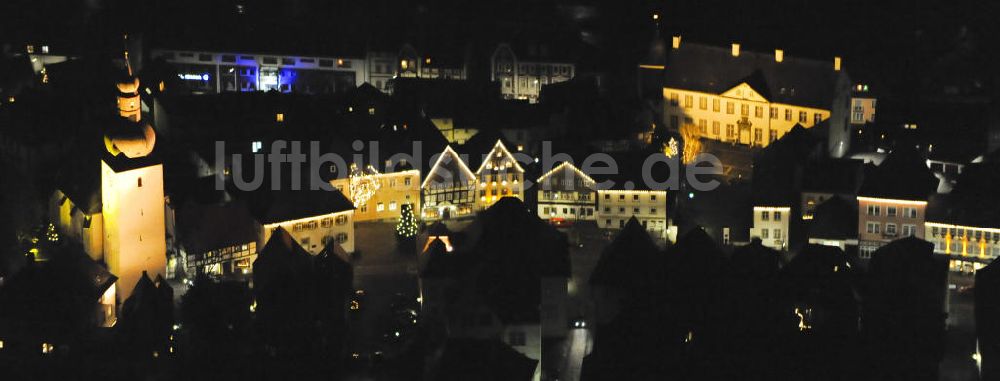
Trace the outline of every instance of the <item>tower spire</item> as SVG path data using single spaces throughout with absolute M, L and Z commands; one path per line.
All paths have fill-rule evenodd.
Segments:
M 128 44 L 128 37 L 127 33 L 123 35 L 123 46 L 124 58 L 127 71 L 130 78 L 133 74 L 129 59 Z

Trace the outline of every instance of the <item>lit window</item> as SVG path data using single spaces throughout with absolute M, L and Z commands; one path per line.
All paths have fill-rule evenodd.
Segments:
M 42 343 L 41 346 L 41 352 L 44 354 L 49 354 L 53 352 L 55 348 L 53 344 L 47 343 Z
M 380 201 L 377 205 L 376 209 L 379 213 L 380 212 L 385 210 L 385 205 L 381 202 Z
M 341 215 L 336 217 L 335 222 L 338 225 L 343 225 L 348 222 L 346 221 L 348 220 L 347 216 Z
M 390 211 L 398 209 L 397 208 L 397 202 L 393 201 L 389 203 L 389 209 Z
M 277 113 L 276 116 L 276 121 L 279 122 L 283 122 L 284 120 L 284 114 L 282 113 Z

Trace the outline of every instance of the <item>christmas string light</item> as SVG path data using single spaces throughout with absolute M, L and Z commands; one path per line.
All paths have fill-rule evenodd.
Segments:
M 357 165 L 352 163 L 350 174 L 350 192 L 353 203 L 356 208 L 366 204 L 371 199 L 381 186 L 381 184 L 376 177 L 380 173 L 373 167 L 369 164 L 363 172 Z

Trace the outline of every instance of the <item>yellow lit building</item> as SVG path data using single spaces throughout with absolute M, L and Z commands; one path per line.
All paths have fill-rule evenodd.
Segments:
M 141 120 L 140 80 L 133 75 L 127 52 L 124 58 L 126 78 L 117 83 L 117 106 L 120 118 L 107 127 L 99 167 L 97 163 L 87 164 L 80 172 L 78 180 L 62 184 L 50 201 L 50 211 L 54 224 L 64 235 L 81 243 L 85 251 L 93 259 L 104 262 L 108 269 L 118 280 L 101 299 L 102 303 L 121 303 L 128 298 L 144 272 L 152 279 L 166 274 L 166 209 L 163 180 L 163 167 L 153 153 L 157 135 L 151 125 Z M 99 184 L 92 184 L 92 177 L 99 177 Z M 106 321 L 114 321 L 114 316 L 108 316 Z
M 524 170 L 502 142 L 498 140 L 492 149 L 484 158 L 483 162 L 476 172 L 478 183 L 477 191 L 478 195 L 477 202 L 477 209 L 482 210 L 488 208 L 501 198 L 506 197 L 515 197 L 524 200 L 523 186 L 524 178 Z
M 266 211 L 257 218 L 262 227 L 257 244 L 258 248 L 268 241 L 272 233 L 279 227 L 287 231 L 303 249 L 313 255 L 319 254 L 328 244 L 338 244 L 347 254 L 355 251 L 353 214 L 355 206 L 340 192 L 319 191 L 296 191 L 278 192 Z
M 572 163 L 564 162 L 542 176 L 537 180 L 538 194 L 538 214 L 541 219 L 596 220 L 596 183 L 592 178 L 575 167 Z
M 441 133 L 450 144 L 463 144 L 478 133 L 478 129 L 468 128 L 457 128 L 455 127 L 453 118 L 431 118 L 431 121 L 434 125 Z
M 962 271 L 974 271 L 980 269 L 1000 256 L 1000 229 L 996 228 L 965 226 L 946 223 L 932 222 L 926 222 L 924 235 L 928 241 L 935 245 L 935 253 L 958 257 L 950 261 L 951 270 Z
M 737 144 L 763 147 L 780 138 L 797 124 L 809 129 L 826 121 L 829 126 L 829 148 L 831 156 L 840 157 L 847 151 L 849 138 L 847 107 L 851 93 L 849 78 L 841 68 L 839 57 L 828 62 L 790 57 L 779 49 L 772 54 L 742 51 L 738 43 L 726 48 L 690 43 L 680 43 L 680 38 L 675 38 L 664 71 L 663 93 L 664 121 L 670 129 L 677 131 L 684 125 L 696 125 L 701 137 Z
M 388 173 L 381 173 L 369 166 L 366 170 L 360 171 L 346 178 L 340 178 L 331 181 L 331 185 L 343 193 L 355 205 L 354 220 L 358 222 L 369 221 L 375 221 L 398 220 L 401 215 L 401 206 L 405 204 L 413 204 L 415 212 L 421 208 L 420 192 L 420 170 L 405 170 Z
M 421 211 L 422 218 L 432 220 L 472 215 L 477 205 L 476 197 L 477 177 L 468 167 L 463 159 L 449 146 L 440 154 L 431 169 L 426 175 L 421 187 L 423 201 Z
M 608 229 L 622 229 L 631 217 L 635 217 L 650 234 L 655 239 L 663 239 L 667 237 L 666 191 L 650 190 L 597 190 L 597 209 L 596 218 L 598 227 Z
M 759 238 L 764 246 L 777 250 L 788 250 L 789 219 L 791 218 L 791 208 L 786 206 L 753 206 L 753 226 L 750 230 L 750 236 L 753 238 Z

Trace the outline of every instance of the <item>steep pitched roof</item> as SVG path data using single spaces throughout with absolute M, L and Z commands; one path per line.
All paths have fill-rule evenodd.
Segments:
M 420 276 L 428 278 L 451 278 L 463 282 L 462 288 L 481 301 L 502 321 L 508 324 L 537 323 L 540 318 L 540 307 L 543 278 L 568 278 L 570 274 L 569 250 L 565 235 L 530 212 L 520 199 L 505 196 L 479 215 L 478 220 L 465 231 L 472 240 L 467 249 L 448 253 L 440 242 L 436 241 L 430 245 L 428 262 Z
M 475 183 L 476 177 L 456 151 L 449 146 L 447 146 L 438 158 L 434 165 L 427 174 L 421 186 L 423 188 L 430 186 L 450 186 L 453 184 L 463 186 L 470 186 Z
M 264 208 L 256 213 L 258 220 L 261 224 L 272 224 L 339 212 L 354 210 L 354 204 L 338 191 L 308 190 L 282 190 L 269 192 L 266 196 L 267 200 Z
M 531 380 L 537 367 L 538 361 L 529 358 L 511 348 L 506 344 L 498 340 L 458 339 L 451 339 L 445 344 L 445 348 L 432 380 L 441 381 L 477 380 L 490 381 L 527 381 Z
M 489 151 L 482 151 L 487 153 L 479 158 L 480 164 L 475 174 L 481 175 L 487 169 L 487 165 L 492 168 L 505 168 L 502 170 L 507 171 L 506 167 L 509 162 L 511 166 L 509 170 L 515 173 L 523 174 L 524 170 L 517 160 L 509 150 L 506 144 L 504 144 L 503 139 L 496 139 Z
M 177 214 L 178 237 L 187 253 L 198 254 L 235 245 L 248 243 L 257 240 L 257 226 L 254 218 L 243 203 L 239 201 L 222 205 L 207 205 L 189 204 L 184 206 Z
M 817 206 L 815 210 L 813 219 L 808 226 L 809 238 L 838 239 L 846 239 L 857 238 L 857 229 L 858 217 L 857 202 L 853 200 L 847 200 L 838 196 L 834 196 Z
M 604 249 L 590 277 L 590 284 L 615 287 L 619 287 L 623 289 L 634 290 L 651 281 L 648 272 L 653 267 L 659 250 L 639 221 L 633 216 L 629 220 L 610 245 Z
M 895 150 L 877 167 L 865 176 L 865 180 L 857 195 L 861 196 L 908 200 L 925 200 L 936 191 L 938 180 L 930 171 L 920 153 L 911 147 L 902 147 Z
M 65 246 L 52 249 L 49 261 L 31 263 L 6 281 L 4 286 L 0 288 L 0 320 L 15 321 L 45 330 L 56 329 L 51 333 L 66 332 L 61 330 L 79 328 L 78 324 L 89 324 L 93 318 L 93 309 L 99 297 L 117 281 L 117 277 L 106 270 L 102 265 L 91 259 L 78 246 Z
M 578 180 L 581 181 L 586 189 L 592 190 L 596 190 L 596 184 L 595 180 L 583 172 L 570 162 L 563 162 L 558 165 L 547 172 L 537 179 L 540 189 L 566 189 L 558 185 L 562 184 L 566 185 L 573 184 Z
M 832 58 L 830 62 L 785 56 L 783 62 L 776 62 L 772 54 L 742 50 L 738 57 L 733 57 L 730 48 L 705 45 L 696 43 L 685 42 L 677 49 L 671 49 L 668 54 L 667 68 L 664 72 L 664 86 L 719 94 L 749 79 L 760 94 L 768 94 L 770 102 L 830 109 L 837 90 L 837 86 L 841 76 L 846 76 L 846 72 L 834 70 Z M 759 79 L 752 78 L 759 75 Z

